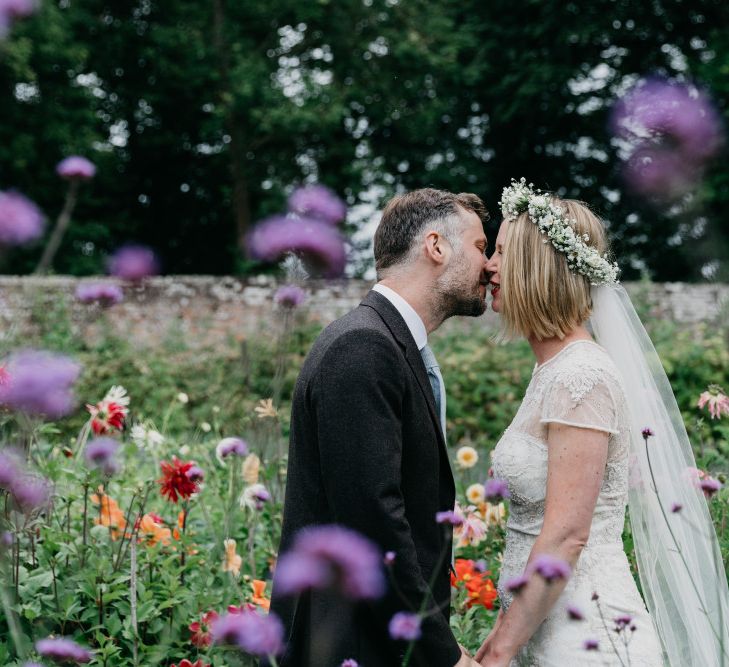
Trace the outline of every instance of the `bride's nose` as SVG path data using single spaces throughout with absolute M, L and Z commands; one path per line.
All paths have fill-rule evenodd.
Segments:
M 498 259 L 498 253 L 494 252 L 494 253 L 486 262 L 486 268 L 490 273 L 494 273 L 498 271 L 500 263 Z

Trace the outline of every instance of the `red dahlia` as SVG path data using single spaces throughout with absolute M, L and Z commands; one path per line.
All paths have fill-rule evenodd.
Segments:
M 160 464 L 162 472 L 162 477 L 157 480 L 161 487 L 161 494 L 172 502 L 177 503 L 178 498 L 187 499 L 194 493 L 198 491 L 198 483 L 189 479 L 187 472 L 196 465 L 194 461 L 181 461 L 174 455 L 171 462 L 163 461 Z

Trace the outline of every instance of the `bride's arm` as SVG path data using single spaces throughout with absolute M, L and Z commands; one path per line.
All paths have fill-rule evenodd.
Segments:
M 529 559 L 529 564 L 540 554 L 548 554 L 564 560 L 574 567 L 589 536 L 593 513 L 601 485 L 606 464 L 608 447 L 608 433 L 553 423 L 549 425 L 548 446 L 548 470 L 544 520 L 543 527 L 533 546 Z M 565 587 L 566 580 L 556 580 L 549 584 L 536 574 L 515 598 L 498 625 L 481 647 L 475 658 L 484 666 L 497 667 L 508 665 L 520 647 L 526 643 L 546 617 Z

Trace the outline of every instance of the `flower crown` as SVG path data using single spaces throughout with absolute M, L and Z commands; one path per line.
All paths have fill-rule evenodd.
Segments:
M 513 218 L 524 212 L 528 212 L 529 217 L 548 238 L 543 240 L 544 244 L 550 241 L 556 250 L 565 254 L 569 269 L 586 277 L 592 285 L 614 284 L 618 282 L 619 265 L 610 262 L 593 247 L 586 245 L 590 238 L 587 234 L 579 235 L 574 228 L 575 221 L 567 218 L 564 210 L 551 202 L 550 196 L 533 189 L 533 184 L 527 184 L 525 179 L 521 177 L 520 181 L 512 180 L 511 184 L 503 189 L 502 196 L 499 204 L 505 218 Z

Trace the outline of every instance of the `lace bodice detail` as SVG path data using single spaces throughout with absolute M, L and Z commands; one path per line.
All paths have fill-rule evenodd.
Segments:
M 599 592 L 609 620 L 611 606 L 644 618 L 644 639 L 635 644 L 637 654 L 630 656 L 632 665 L 660 665 L 654 630 L 633 580 L 622 544 L 622 534 L 628 497 L 629 433 L 629 415 L 620 374 L 607 353 L 595 343 L 585 340 L 571 343 L 546 362 L 536 366 L 519 410 L 494 450 L 493 462 L 494 476 L 506 480 L 511 495 L 505 552 L 498 589 L 503 607 L 507 611 L 513 597 L 505 588 L 506 581 L 523 573 L 533 545 L 542 528 L 546 495 L 548 452 L 547 440 L 549 425 L 555 423 L 608 433 L 608 454 L 602 484 L 595 508 L 589 537 L 565 590 L 550 614 L 517 659 L 518 666 L 569 664 L 578 654 L 582 664 L 592 664 L 580 643 L 589 636 L 601 637 L 607 650 L 609 639 L 591 599 L 592 592 Z M 589 627 L 578 629 L 566 619 L 566 604 L 576 604 L 585 611 Z M 613 664 L 602 651 L 596 664 Z M 570 640 L 576 642 L 578 653 L 571 654 Z

